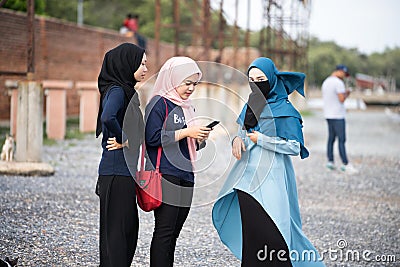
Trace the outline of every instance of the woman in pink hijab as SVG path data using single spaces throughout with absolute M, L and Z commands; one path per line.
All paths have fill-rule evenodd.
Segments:
M 202 73 L 195 61 L 187 57 L 172 57 L 162 66 L 155 83 L 152 98 L 146 107 L 145 119 L 146 123 L 145 132 L 146 149 L 152 165 L 156 166 L 158 147 L 162 147 L 160 170 L 162 174 L 163 202 L 154 212 L 155 220 L 155 226 L 151 244 L 150 259 L 150 266 L 154 267 L 165 266 L 173 266 L 175 246 L 178 237 L 189 212 L 193 194 L 194 178 L 194 164 L 196 160 L 196 150 L 205 146 L 205 141 L 212 129 L 197 125 L 194 120 L 195 110 L 191 102 L 190 98 L 201 78 Z

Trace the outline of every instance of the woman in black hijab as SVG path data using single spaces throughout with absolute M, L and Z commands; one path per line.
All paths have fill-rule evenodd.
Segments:
M 139 108 L 139 98 L 134 86 L 139 82 L 143 80 L 147 71 L 145 51 L 134 44 L 124 43 L 109 51 L 105 55 L 98 79 L 98 87 L 101 95 L 96 132 L 96 138 L 103 132 L 102 141 L 103 154 L 99 165 L 96 192 L 100 199 L 100 267 L 117 266 L 130 266 L 135 252 L 138 235 L 138 212 L 136 204 L 135 183 L 133 177 L 136 167 L 132 168 L 137 162 L 140 143 L 143 138 L 144 127 L 142 114 Z

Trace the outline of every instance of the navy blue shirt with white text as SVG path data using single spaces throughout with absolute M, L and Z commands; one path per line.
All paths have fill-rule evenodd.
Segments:
M 163 174 L 171 175 L 187 181 L 194 182 L 194 177 L 192 164 L 190 160 L 190 156 L 187 139 L 187 137 L 175 142 L 175 131 L 182 129 L 187 127 L 183 111 L 181 107 L 166 99 L 159 96 L 154 96 L 146 107 L 145 120 L 146 124 L 145 129 L 145 137 L 147 153 L 154 167 L 156 166 L 158 147 L 162 145 L 162 152 L 160 164 L 160 172 Z M 166 106 L 164 100 L 165 99 L 168 109 L 168 117 L 164 127 L 164 123 L 166 115 Z

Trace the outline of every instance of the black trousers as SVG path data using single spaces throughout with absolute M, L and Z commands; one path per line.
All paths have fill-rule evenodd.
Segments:
M 96 193 L 100 198 L 100 267 L 127 267 L 131 266 L 137 243 L 139 223 L 135 189 L 135 182 L 132 177 L 122 176 L 99 176 L 96 189 Z
M 162 187 L 163 189 L 163 202 L 160 207 L 154 211 L 155 221 L 155 226 L 151 243 L 150 252 L 150 267 L 172 267 L 174 262 L 174 255 L 177 239 L 189 213 L 191 203 L 193 194 L 193 188 L 194 184 L 188 181 L 185 181 L 173 176 L 167 175 L 163 175 Z
M 283 267 L 291 267 L 292 265 L 290 261 L 288 248 L 284 239 L 279 230 L 269 215 L 265 211 L 261 205 L 250 195 L 242 191 L 237 190 L 240 208 L 242 224 L 242 238 L 243 242 L 242 247 L 242 267 L 276 266 Z

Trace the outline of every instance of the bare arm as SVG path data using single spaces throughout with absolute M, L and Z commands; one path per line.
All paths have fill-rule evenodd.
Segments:
M 211 129 L 203 126 L 193 126 L 191 127 L 190 127 L 182 129 L 175 131 L 175 141 L 178 141 L 184 138 L 189 137 L 197 139 L 201 141 L 207 139 Z
M 347 90 L 345 93 L 339 93 L 337 94 L 340 102 L 343 103 L 350 94 L 350 91 Z

